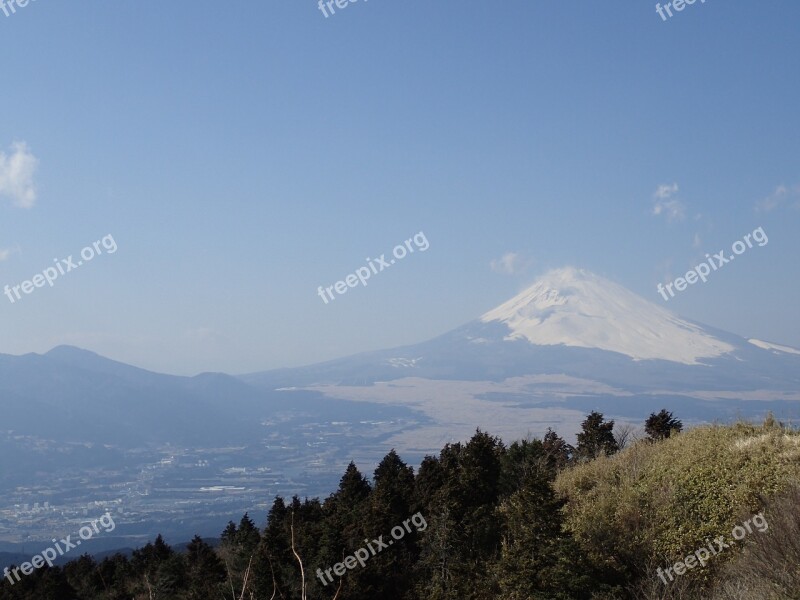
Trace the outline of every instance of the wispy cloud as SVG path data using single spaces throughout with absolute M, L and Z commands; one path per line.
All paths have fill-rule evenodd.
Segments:
M 795 208 L 800 208 L 800 185 L 789 186 L 783 185 L 779 185 L 771 195 L 757 202 L 755 208 L 756 212 L 770 212 L 783 206 L 789 204 Z
M 659 186 L 654 194 L 654 197 L 660 199 L 667 199 L 676 194 L 679 188 L 677 183 L 670 184 L 672 185 L 662 184 Z
M 490 266 L 493 271 L 499 273 L 512 275 L 517 274 L 525 270 L 532 263 L 532 259 L 527 259 L 514 252 L 508 252 L 498 259 L 494 259 L 490 262 Z
M 686 204 L 672 197 L 677 194 L 679 189 L 677 183 L 670 184 L 660 184 L 653 195 L 655 201 L 652 210 L 653 216 L 665 216 L 669 222 L 684 220 L 686 215 Z
M 0 248 L 0 262 L 6 261 L 14 254 L 20 254 L 22 251 L 19 245 L 14 246 L 16 247 L 6 248 Z
M 23 208 L 30 208 L 35 204 L 37 197 L 36 187 L 34 181 L 34 175 L 39 161 L 30 151 L 25 142 L 13 142 L 10 154 L 0 151 L 0 197 L 4 196 L 11 199 L 14 205 Z

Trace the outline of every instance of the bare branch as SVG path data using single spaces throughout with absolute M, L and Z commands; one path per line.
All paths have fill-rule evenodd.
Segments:
M 227 570 L 228 575 L 228 579 L 230 584 L 232 596 L 232 600 L 236 600 L 235 596 L 235 592 L 233 584 L 232 576 L 230 570 L 227 560 L 225 560 L 226 572 Z
M 343 581 L 344 580 L 340 578 L 340 582 L 336 594 L 333 599 L 333 600 L 337 600 L 338 597 L 342 587 Z
M 149 581 L 149 578 L 147 574 L 145 574 L 145 581 L 148 589 L 149 595 L 149 600 L 153 600 L 153 593 L 151 585 Z
M 298 562 L 300 566 L 301 574 L 301 600 L 307 600 L 306 593 L 306 585 L 305 580 L 304 569 L 302 561 L 299 555 L 295 549 L 294 536 L 294 510 L 292 511 L 291 532 L 291 539 L 292 551 Z
M 251 555 L 247 569 L 245 573 L 243 582 L 242 587 L 242 591 L 240 595 L 239 600 L 243 600 L 245 591 L 247 587 L 247 583 L 249 576 L 252 564 L 253 556 Z
M 271 556 L 267 550 L 267 556 L 272 576 L 273 584 L 273 594 L 269 600 L 274 600 L 278 590 L 277 587 L 277 583 L 272 562 L 271 560 Z

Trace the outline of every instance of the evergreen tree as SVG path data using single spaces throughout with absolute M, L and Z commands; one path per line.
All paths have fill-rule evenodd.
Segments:
M 292 524 L 294 533 L 294 550 L 292 554 L 292 563 L 296 576 L 296 584 L 291 588 L 293 592 L 302 589 L 301 570 L 295 552 L 300 556 L 305 574 L 305 583 L 308 589 L 313 589 L 316 584 L 323 585 L 316 577 L 312 566 L 320 563 L 320 542 L 324 529 L 324 521 L 325 515 L 321 502 L 317 499 L 305 499 L 302 503 L 295 495 L 290 510 L 289 533 L 289 544 L 291 548 L 292 530 Z
M 556 499 L 552 486 L 553 472 L 546 468 L 526 470 L 521 487 L 502 503 L 499 511 L 504 523 L 504 532 L 501 557 L 495 569 L 498 585 L 502 593 L 501 597 L 507 600 L 581 600 L 591 598 L 592 588 L 587 569 L 580 557 L 577 545 L 567 533 L 563 532 L 561 510 L 563 502 Z
M 248 513 L 245 513 L 240 522 L 235 538 L 235 542 L 242 547 L 245 554 L 251 554 L 259 542 L 261 537 L 258 529 Z
M 431 456 L 426 456 L 421 463 L 415 482 L 415 497 L 416 505 L 419 507 L 427 514 L 432 512 L 431 508 L 437 503 L 437 499 L 441 493 L 445 483 L 445 471 L 439 458 Z
M 372 559 L 368 571 L 372 597 L 379 597 L 388 600 L 400 600 L 410 597 L 413 586 L 411 575 L 418 556 L 417 541 L 417 533 L 409 524 L 410 532 L 403 528 L 403 522 L 408 520 L 414 512 L 414 469 L 405 464 L 393 449 L 380 463 L 374 473 L 374 486 L 370 499 L 370 516 L 366 524 L 366 538 L 375 539 L 382 535 L 385 541 L 391 541 L 393 546 Z M 397 526 L 405 532 L 400 540 L 394 540 L 390 533 Z
M 312 565 L 315 576 L 317 569 L 328 569 L 364 545 L 363 539 L 369 535 L 368 526 L 370 514 L 369 498 L 372 490 L 368 481 L 360 472 L 352 461 L 340 481 L 338 490 L 327 499 L 323 506 L 324 517 L 320 539 L 318 560 Z M 370 581 L 370 571 L 358 570 L 347 573 L 342 588 L 342 595 L 356 599 L 374 597 L 374 590 Z M 332 583 L 325 577 L 325 586 L 316 576 L 314 583 L 323 598 L 332 589 L 338 588 L 340 578 L 335 575 Z
M 77 595 L 84 597 L 92 597 L 103 590 L 103 583 L 99 569 L 97 564 L 93 558 L 87 554 L 85 554 L 64 566 L 64 573 L 69 583 L 76 591 Z
M 543 447 L 556 471 L 561 471 L 569 464 L 575 454 L 575 449 L 554 431 L 549 427 L 542 441 Z
M 174 554 L 172 549 L 164 540 L 162 535 L 159 534 L 154 542 L 148 542 L 144 547 L 133 551 L 131 560 L 133 569 L 138 573 L 149 572 L 154 572 L 162 562 Z
M 48 599 L 70 599 L 76 597 L 76 591 L 69 583 L 62 569 L 58 568 L 50 568 L 46 566 L 37 571 L 35 577 L 31 580 L 37 593 L 27 597 L 32 599 L 34 598 L 43 600 Z
M 550 456 L 545 449 L 542 440 L 523 440 L 511 444 L 503 457 L 502 466 L 502 496 L 507 496 L 519 490 L 522 486 L 525 479 L 533 474 L 546 473 L 548 477 L 555 476 L 555 469 L 554 462 L 550 460 Z
M 221 595 L 222 585 L 226 578 L 226 571 L 223 563 L 211 547 L 198 536 L 195 536 L 188 545 L 186 551 L 187 574 L 189 579 L 187 600 L 217 600 Z
M 180 556 L 176 556 L 174 551 L 164 540 L 160 533 L 154 542 L 146 544 L 143 548 L 136 550 L 132 553 L 131 565 L 137 577 L 135 588 L 138 592 L 160 598 L 174 597 L 175 590 L 182 585 L 185 573 Z
M 221 559 L 227 571 L 231 573 L 230 578 L 235 590 L 240 590 L 245 584 L 245 576 L 249 587 L 252 582 L 252 566 L 261 537 L 257 527 L 246 512 L 241 519 L 237 528 L 233 522 L 229 523 L 222 535 L 222 540 L 219 551 Z
M 173 553 L 159 563 L 154 581 L 152 582 L 155 598 L 173 599 L 177 600 L 179 596 L 179 591 L 184 590 L 188 584 L 186 561 L 184 554 Z
M 229 543 L 234 544 L 236 539 L 237 531 L 236 525 L 233 521 L 229 521 L 225 529 L 221 535 L 221 540 L 223 544 Z
M 682 422 L 674 418 L 672 413 L 663 408 L 659 413 L 651 413 L 645 423 L 645 431 L 651 440 L 656 441 L 662 440 L 668 438 L 674 433 L 679 433 L 683 428 Z
M 476 580 L 470 574 L 485 568 L 487 563 L 495 558 L 499 551 L 500 532 L 497 523 L 496 511 L 501 493 L 502 466 L 505 450 L 499 439 L 478 430 L 466 445 L 447 445 L 439 457 L 439 467 L 442 471 L 443 485 L 428 508 L 430 517 L 428 529 L 422 539 L 423 562 L 427 562 L 420 574 L 419 596 L 441 600 L 496 597 L 491 581 L 486 578 Z
M 105 590 L 102 600 L 128 600 L 131 596 L 128 589 L 134 576 L 132 566 L 127 557 L 120 553 L 114 555 L 106 558 L 97 566 L 97 571 L 102 584 L 102 589 Z
M 582 430 L 577 436 L 578 445 L 576 451 L 577 456 L 584 460 L 594 459 L 602 454 L 609 455 L 616 453 L 618 450 L 618 445 L 614 437 L 612 432 L 614 424 L 613 420 L 605 422 L 603 415 L 599 412 L 593 411 L 587 417 L 581 426 Z
M 414 502 L 414 470 L 403 462 L 395 450 L 391 450 L 379 464 L 374 473 L 374 487 L 371 497 L 371 504 L 373 515 L 373 525 L 379 525 L 377 532 L 387 531 L 411 515 Z
M 253 568 L 255 595 L 259 598 L 263 597 L 271 598 L 277 586 L 278 594 L 274 597 L 292 597 L 286 596 L 295 576 L 289 540 L 289 528 L 290 514 L 283 498 L 277 495 L 267 516 L 267 524 L 256 552 L 255 566 Z

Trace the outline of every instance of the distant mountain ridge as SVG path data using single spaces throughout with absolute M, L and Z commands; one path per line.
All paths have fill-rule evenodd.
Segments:
M 230 376 L 219 374 L 206 374 L 190 377 L 159 374 L 111 360 L 89 351 L 67 346 L 59 346 L 44 354 L 0 355 L 0 404 L 3 410 L 3 429 L 36 434 L 46 438 L 83 440 L 85 431 L 91 430 L 95 443 L 140 445 L 169 439 L 184 442 L 230 439 L 234 435 L 257 429 L 251 422 L 238 416 L 264 406 L 265 394 Z
M 94 352 L 61 345 L 44 354 L 0 355 L 0 404 L 4 412 L 5 428 L 34 431 L 61 440 L 90 423 L 97 442 L 138 444 L 167 440 L 206 443 L 259 434 L 253 416 L 293 406 L 288 389 L 322 386 L 365 386 L 411 378 L 434 381 L 498 381 L 524 376 L 558 375 L 596 382 L 631 393 L 656 392 L 745 394 L 755 390 L 787 395 L 800 393 L 800 349 L 742 337 L 686 320 L 608 280 L 578 268 L 552 270 L 521 293 L 469 323 L 430 340 L 403 347 L 359 354 L 304 367 L 265 371 L 236 377 L 219 373 L 205 373 L 192 377 L 167 376 L 110 360 Z

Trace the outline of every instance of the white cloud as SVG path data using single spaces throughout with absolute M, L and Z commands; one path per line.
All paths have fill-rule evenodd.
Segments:
M 694 248 L 699 248 L 702 244 L 702 239 L 699 233 L 695 233 L 693 240 L 693 244 L 692 244 Z
M 653 216 L 659 216 L 664 215 L 669 222 L 684 220 L 686 215 L 686 205 L 682 202 L 676 199 L 672 198 L 679 190 L 677 182 L 670 185 L 666 184 L 659 185 L 653 196 L 655 200 L 652 210 Z
M 512 275 L 519 273 L 525 270 L 533 261 L 525 259 L 517 253 L 512 252 L 508 252 L 498 259 L 493 259 L 490 263 L 491 268 L 494 272 Z
M 9 248 L 0 248 L 0 262 L 8 260 L 13 254 L 17 253 L 17 254 L 21 253 L 21 249 L 19 245 L 15 247 Z
M 37 197 L 36 187 L 34 181 L 34 173 L 38 165 L 38 160 L 30 151 L 25 142 L 14 142 L 11 147 L 11 154 L 0 151 L 0 196 L 5 196 L 10 198 L 17 207 L 30 208 L 35 204 Z
M 771 195 L 757 202 L 755 208 L 757 212 L 769 212 L 781 207 L 787 203 L 791 203 L 796 208 L 800 208 L 800 185 L 795 185 L 791 187 L 784 185 L 779 185 Z
M 667 199 L 677 193 L 679 188 L 677 183 L 673 183 L 672 185 L 663 184 L 659 186 L 654 195 L 655 198 L 662 199 Z
M 670 201 L 657 202 L 653 208 L 653 215 L 658 216 L 664 214 L 669 222 L 683 220 L 685 217 L 686 205 L 677 200 L 668 200 Z

